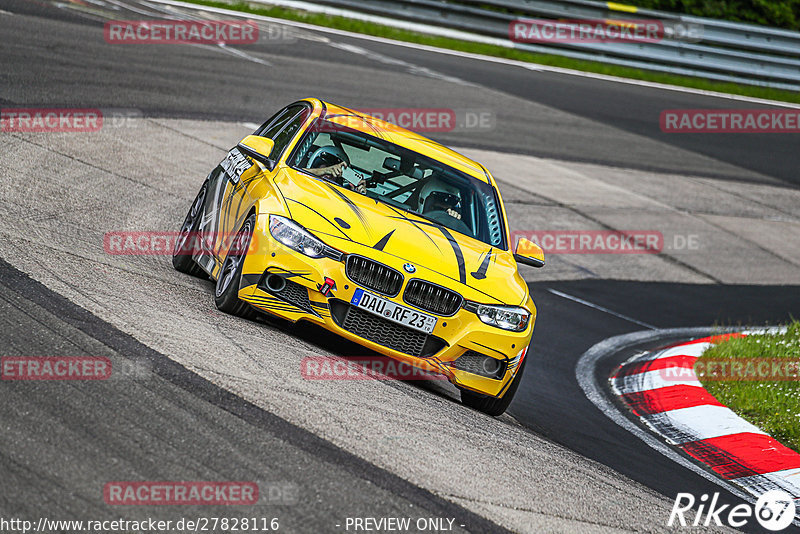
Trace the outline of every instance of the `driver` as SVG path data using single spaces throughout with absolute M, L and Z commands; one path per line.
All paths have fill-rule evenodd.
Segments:
M 363 177 L 355 186 L 351 183 L 343 178 L 344 169 L 349 166 L 349 159 L 344 150 L 336 146 L 326 146 L 318 149 L 313 153 L 309 160 L 309 168 L 302 169 L 318 177 L 329 177 L 339 185 L 364 194 L 366 193 L 367 183 Z
M 443 212 L 451 217 L 460 221 L 462 219 L 460 197 L 459 189 L 439 179 L 435 178 L 431 178 L 428 182 L 424 184 L 419 196 L 419 200 L 421 209 L 420 213 L 424 215 L 433 212 Z

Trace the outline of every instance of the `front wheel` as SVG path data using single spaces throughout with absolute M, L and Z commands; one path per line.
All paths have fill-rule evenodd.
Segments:
M 244 222 L 234 238 L 223 264 L 216 282 L 215 293 L 215 303 L 218 309 L 224 312 L 243 317 L 252 318 L 257 315 L 252 307 L 238 297 L 239 286 L 245 257 L 251 241 L 256 221 L 256 215 L 252 214 Z
M 207 277 L 205 271 L 194 261 L 192 256 L 197 242 L 197 230 L 203 213 L 207 187 L 207 181 L 199 191 L 189 211 L 186 216 L 176 240 L 172 258 L 172 262 L 175 269 L 179 271 L 193 276 L 202 277 Z
M 523 361 L 507 391 L 502 397 L 493 397 L 477 393 L 469 390 L 461 389 L 460 393 L 463 404 L 491 416 L 498 416 L 504 413 L 512 401 L 521 381 L 527 357 Z

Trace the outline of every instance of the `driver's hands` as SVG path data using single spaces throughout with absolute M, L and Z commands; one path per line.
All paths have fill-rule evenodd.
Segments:
M 326 169 L 330 170 L 324 174 L 330 174 L 334 178 L 338 178 L 342 177 L 343 171 L 347 167 L 347 163 L 341 161 L 341 163 L 331 166 Z
M 357 184 L 353 184 L 347 181 L 344 185 L 349 189 L 357 192 L 361 194 L 366 194 L 367 190 L 367 183 L 366 179 L 362 178 Z
M 322 177 L 327 175 L 333 178 L 339 178 L 342 176 L 343 170 L 347 167 L 347 163 L 341 162 L 335 165 L 324 167 L 310 169 L 306 169 L 309 173 L 316 175 L 314 176 Z

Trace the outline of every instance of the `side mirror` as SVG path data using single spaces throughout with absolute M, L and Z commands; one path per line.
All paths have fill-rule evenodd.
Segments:
M 256 160 L 262 162 L 271 170 L 274 166 L 275 162 L 269 158 L 274 146 L 274 140 L 267 138 L 253 135 L 249 135 L 238 143 L 239 150 Z
M 544 253 L 540 246 L 533 242 L 524 238 L 520 238 L 515 248 L 514 257 L 517 262 L 534 267 L 539 268 L 543 267 L 545 263 Z

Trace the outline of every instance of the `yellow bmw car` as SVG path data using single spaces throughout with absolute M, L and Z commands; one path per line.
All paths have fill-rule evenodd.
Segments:
M 216 281 L 215 302 L 220 310 L 245 317 L 261 311 L 293 321 L 309 321 L 379 353 L 445 377 L 461 391 L 462 403 L 491 415 L 503 414 L 519 385 L 536 317 L 536 307 L 518 270 L 518 262 L 537 267 L 545 265 L 541 248 L 522 239 L 513 251 L 505 210 L 493 177 L 482 165 L 422 136 L 358 112 L 310 98 L 286 106 L 238 144 L 208 176 L 183 222 L 173 256 L 173 265 L 179 271 L 198 276 L 208 275 Z

